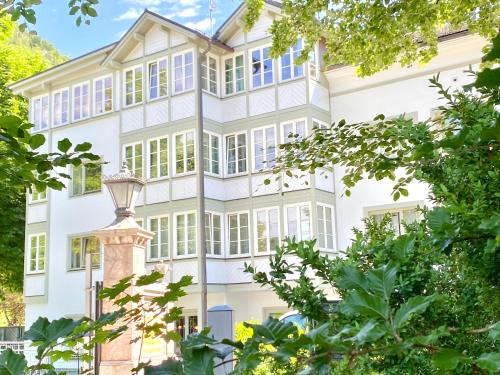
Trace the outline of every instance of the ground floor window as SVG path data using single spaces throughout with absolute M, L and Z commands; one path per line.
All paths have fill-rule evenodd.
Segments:
M 180 317 L 175 323 L 175 330 L 184 340 L 188 335 L 198 331 L 198 316 L 194 314 L 187 314 Z
M 70 266 L 70 270 L 85 269 L 86 256 L 87 252 L 91 254 L 91 259 L 92 267 L 96 268 L 100 266 L 101 254 L 101 248 L 100 241 L 96 237 L 92 236 L 79 236 L 71 238 Z

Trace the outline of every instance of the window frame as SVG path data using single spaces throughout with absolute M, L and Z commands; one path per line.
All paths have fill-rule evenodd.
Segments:
M 47 196 L 48 188 L 41 192 L 38 191 L 34 185 L 32 187 L 32 193 L 31 191 L 30 193 L 28 189 L 28 199 L 29 204 L 34 204 L 46 202 L 48 199 L 48 194 Z M 35 193 L 44 195 L 44 198 L 33 199 L 33 196 Z
M 207 83 L 207 89 L 203 89 L 203 82 L 202 85 L 202 89 L 205 93 L 217 96 L 218 98 L 219 94 L 219 78 L 220 62 L 218 57 L 212 54 L 208 53 L 205 57 L 205 66 L 207 69 L 207 74 L 205 78 Z M 209 73 L 210 71 L 209 63 L 209 59 L 214 59 L 216 64 L 215 72 L 216 76 L 215 85 L 215 92 L 210 91 L 210 82 L 211 82 Z M 203 73 L 203 64 L 202 66 L 202 75 Z M 202 76 L 202 82 L 203 80 L 203 74 Z
M 82 189 L 82 193 L 78 194 L 74 194 L 74 183 L 75 179 L 73 178 L 74 176 L 75 166 L 71 166 L 71 182 L 70 197 L 79 197 L 102 192 L 102 186 L 103 188 L 102 179 L 103 175 L 102 170 L 102 164 L 99 165 L 101 174 L 101 183 L 100 188 L 99 190 L 89 191 L 85 191 L 86 179 L 86 166 L 84 166 L 88 163 L 83 162 L 77 167 L 82 167 L 81 175 Z
M 108 113 L 112 113 L 114 110 L 114 74 L 106 74 L 108 75 L 101 76 L 94 79 L 92 87 L 93 89 L 92 98 L 93 112 L 92 110 L 93 116 L 100 116 Z M 99 80 L 103 82 L 103 111 L 100 113 L 97 112 L 97 91 L 96 87 Z M 107 78 L 111 78 L 111 99 L 110 97 L 111 105 L 111 110 L 105 110 L 105 106 L 106 102 L 105 95 L 106 88 L 105 83 Z
M 91 83 L 89 79 L 88 81 L 84 81 L 74 85 L 72 85 L 71 110 L 72 115 L 71 116 L 72 122 L 76 122 L 85 120 L 91 118 L 91 102 L 93 94 L 91 91 Z M 79 88 L 82 93 L 82 88 L 86 85 L 87 87 L 87 116 L 83 116 L 82 111 L 83 113 L 83 96 L 81 93 L 80 98 L 81 102 L 80 103 L 80 118 L 77 119 L 75 116 L 76 100 L 77 98 L 75 94 L 76 89 Z
M 291 204 L 287 204 L 283 206 L 284 214 L 284 227 L 285 237 L 290 237 L 288 225 L 288 208 L 295 208 L 296 212 L 300 215 L 300 208 L 306 206 L 309 210 L 309 232 L 310 238 L 302 238 L 302 223 L 299 216 L 297 216 L 298 230 L 299 234 L 298 239 L 296 236 L 296 241 L 311 240 L 313 237 L 313 224 L 312 226 L 313 216 L 311 202 L 300 202 Z
M 177 259 L 196 258 L 198 255 L 197 247 L 198 235 L 196 229 L 194 233 L 195 235 L 194 239 L 195 247 L 195 252 L 192 254 L 188 254 L 187 247 L 185 254 L 181 255 L 178 254 L 178 250 L 177 246 L 178 240 L 177 234 L 178 222 L 178 217 L 182 215 L 185 217 L 186 223 L 184 234 L 184 240 L 185 246 L 188 242 L 189 231 L 189 227 L 187 224 L 187 219 L 189 214 L 194 214 L 195 226 L 195 230 L 198 224 L 197 218 L 197 214 L 196 210 L 190 210 L 188 211 L 176 212 L 173 214 L 174 218 L 173 236 L 174 246 L 173 259 Z
M 285 134 L 285 125 L 292 124 L 293 130 L 293 134 L 298 134 L 296 128 L 297 130 L 297 123 L 303 121 L 304 123 L 305 132 L 302 139 L 305 139 L 309 134 L 308 125 L 308 121 L 307 117 L 303 117 L 301 118 L 297 118 L 286 121 L 281 121 L 280 124 L 280 131 L 281 143 L 279 144 L 285 144 L 293 141 L 297 139 L 293 138 L 289 138 L 287 134 Z
M 47 260 L 47 252 L 48 248 L 47 233 L 45 232 L 40 232 L 36 233 L 33 233 L 27 236 L 26 267 L 25 272 L 30 275 L 37 274 L 41 274 L 45 273 Z M 35 258 L 36 264 L 36 269 L 31 271 L 31 260 L 32 262 L 31 253 L 31 244 L 33 236 L 37 238 L 36 254 Z M 40 242 L 39 237 L 45 236 L 45 244 L 43 260 L 43 269 L 39 269 L 39 264 Z
M 253 220 L 254 229 L 253 227 L 255 248 L 254 255 L 255 256 L 274 254 L 275 250 L 271 249 L 271 236 L 266 237 L 266 251 L 259 251 L 258 246 L 258 221 L 257 217 L 259 212 L 264 211 L 266 212 L 266 231 L 270 234 L 269 227 L 270 229 L 269 211 L 273 210 L 277 210 L 277 214 L 278 238 L 278 243 L 281 243 L 282 239 L 281 234 L 281 213 L 280 206 L 271 206 L 265 207 L 257 208 L 253 210 Z
M 147 102 L 151 102 L 169 97 L 169 60 L 168 56 L 164 56 L 147 62 Z M 161 61 L 166 61 L 165 74 L 166 83 L 165 81 L 166 90 L 166 94 L 160 96 L 160 86 L 161 88 L 160 79 L 160 74 L 158 69 L 157 75 L 158 79 L 158 83 L 157 88 L 158 92 L 157 97 L 153 98 L 151 96 L 151 73 L 150 66 L 153 64 L 157 64 L 158 68 Z
M 138 65 L 131 66 L 124 69 L 122 78 L 123 80 L 123 108 L 128 108 L 137 105 L 143 104 L 145 99 L 144 94 L 144 80 L 145 82 L 144 65 L 142 64 L 136 64 Z M 136 90 L 136 69 L 141 67 L 142 74 L 141 81 L 142 79 L 141 96 L 141 101 L 136 101 L 136 92 L 139 90 Z M 133 72 L 132 84 L 133 82 L 132 91 L 132 96 L 133 100 L 131 104 L 127 104 L 127 81 L 126 76 L 129 71 Z
M 197 157 L 197 144 L 196 129 L 189 129 L 178 132 L 172 134 L 173 144 L 172 148 L 173 156 L 173 176 L 176 177 L 191 175 L 197 173 L 197 167 L 196 163 Z M 193 139 L 194 151 L 193 155 L 194 165 L 194 169 L 191 171 L 187 171 L 187 146 L 186 137 L 187 133 L 193 132 Z M 177 172 L 177 143 L 176 143 L 178 135 L 183 135 L 183 172 Z
M 224 84 L 223 85 L 223 89 L 224 97 L 228 97 L 246 92 L 246 86 L 247 88 L 246 79 L 246 73 L 245 75 L 246 69 L 245 55 L 242 51 L 241 53 L 237 53 L 223 59 L 223 80 Z M 241 56 L 243 60 L 243 67 L 242 65 L 243 73 L 243 89 L 236 92 L 236 58 Z M 225 64 L 227 60 L 232 60 L 232 80 L 231 82 L 232 92 L 228 94 L 226 87 L 228 83 L 226 79 L 226 64 Z
M 252 257 L 252 231 L 251 222 L 252 220 L 250 210 L 242 210 L 238 211 L 227 212 L 225 215 L 225 220 L 224 227 L 227 228 L 225 235 L 226 243 L 227 245 L 226 258 L 237 258 Z M 231 228 L 229 222 L 229 217 L 232 215 L 237 215 L 237 229 L 238 237 L 237 241 L 238 247 L 238 252 L 235 254 L 231 254 L 230 251 L 231 246 L 230 241 L 230 232 Z M 240 221 L 240 215 L 246 214 L 248 223 L 247 227 L 248 235 L 248 253 L 241 253 L 241 243 L 240 232 L 241 228 Z
M 135 153 L 135 146 L 139 144 L 141 144 L 141 158 L 142 162 L 141 167 L 141 176 L 137 176 L 142 178 L 144 175 L 144 146 L 143 141 L 137 141 L 139 142 L 135 142 L 124 144 L 122 146 L 122 156 L 121 160 L 125 160 L 126 162 L 126 148 L 130 146 L 132 146 L 133 154 L 132 161 L 133 159 L 133 168 L 129 168 L 133 175 L 138 175 L 134 172 L 136 172 L 137 168 L 135 165 L 135 160 L 137 156 Z
M 223 164 L 221 161 L 222 141 L 222 137 L 221 135 L 214 132 L 208 130 L 204 130 L 203 133 L 208 135 L 209 137 L 209 145 L 208 143 L 209 151 L 209 155 L 210 171 L 206 171 L 205 168 L 205 148 L 204 151 L 203 160 L 204 164 L 203 166 L 205 175 L 207 175 L 217 177 L 221 177 L 223 168 Z M 218 158 L 219 172 L 217 173 L 212 172 L 212 163 L 213 161 L 211 152 L 211 138 L 214 137 L 218 138 L 218 142 L 219 142 L 217 150 L 218 150 Z
M 249 79 L 250 83 L 249 84 L 251 90 L 255 90 L 267 87 L 272 86 L 276 83 L 275 80 L 275 59 L 270 57 L 269 56 L 269 51 L 271 47 L 271 44 L 267 44 L 254 48 L 248 50 L 249 65 L 248 69 Z M 272 83 L 265 83 L 264 70 L 261 69 L 261 71 L 259 74 L 261 82 L 260 86 L 255 86 L 253 78 L 254 77 L 253 68 L 254 63 L 252 56 L 253 52 L 257 51 L 261 52 L 260 53 L 261 60 L 260 61 L 261 65 L 265 59 L 263 58 L 264 54 L 264 49 L 268 48 L 268 60 L 270 60 L 272 65 L 271 69 L 272 77 Z
M 224 177 L 234 177 L 247 175 L 249 172 L 249 149 L 248 130 L 241 131 L 222 135 L 224 143 L 223 145 L 224 159 Z M 227 145 L 227 141 L 228 137 L 235 136 L 236 163 L 237 169 L 238 169 L 237 146 L 237 136 L 242 134 L 246 135 L 245 136 L 245 167 L 246 165 L 245 171 L 242 172 L 238 171 L 234 173 L 229 173 L 229 150 Z
M 71 110 L 70 106 L 71 102 L 72 99 L 71 99 L 69 87 L 66 87 L 52 92 L 52 126 L 61 126 L 66 125 L 70 123 L 71 114 Z M 61 94 L 61 122 L 56 124 L 56 116 L 55 105 L 56 107 L 55 97 L 57 94 Z M 67 105 L 67 118 L 66 122 L 62 122 L 63 113 L 63 109 L 62 111 L 63 106 L 62 95 L 66 91 L 68 96 Z
M 416 202 L 411 202 L 393 205 L 390 205 L 386 207 L 370 207 L 365 210 L 364 218 L 372 218 L 376 215 L 382 215 L 398 213 L 398 219 L 399 233 L 395 231 L 395 234 L 398 236 L 405 234 L 403 223 L 404 219 L 401 214 L 405 211 L 414 211 L 418 216 L 419 214 L 416 208 L 424 206 L 424 202 L 420 201 Z
M 192 91 L 195 87 L 196 67 L 195 60 L 195 56 L 194 49 L 189 49 L 182 51 L 178 52 L 171 55 L 171 83 L 172 87 L 171 94 L 173 96 L 178 95 Z M 175 58 L 182 55 L 182 88 L 180 91 L 176 91 L 176 86 L 175 72 L 176 68 L 175 63 Z M 191 53 L 192 57 L 192 74 L 191 79 L 192 77 L 192 83 L 190 88 L 186 88 L 186 80 L 187 76 L 185 74 L 186 60 L 185 55 Z
M 313 129 L 317 123 L 318 127 L 318 128 L 323 129 L 328 129 L 330 128 L 330 124 L 328 122 L 321 120 L 320 120 L 316 118 L 312 118 L 312 122 L 311 129 Z
M 210 210 L 206 210 L 204 215 L 211 215 L 212 219 L 210 223 L 212 224 L 211 229 L 211 238 L 210 236 L 211 242 L 211 252 L 206 252 L 207 257 L 214 258 L 224 258 L 224 241 L 225 237 L 224 236 L 224 213 Z M 213 216 L 216 215 L 220 217 L 220 254 L 214 254 L 213 247 L 214 249 L 214 235 Z M 206 231 L 206 222 L 204 228 Z M 207 238 L 204 239 L 207 241 Z
M 337 251 L 337 239 L 335 213 L 335 209 L 334 205 L 324 203 L 320 202 L 316 202 L 316 216 L 317 232 L 314 237 L 317 238 L 317 248 L 321 251 L 328 252 L 332 253 Z M 319 217 L 318 210 L 319 206 L 326 208 L 330 208 L 332 213 L 332 226 L 333 248 L 320 247 L 319 237 L 320 233 L 319 222 Z M 323 232 L 325 236 L 324 241 L 325 245 L 327 245 L 326 231 L 326 227 L 324 227 Z M 326 226 L 326 220 L 324 215 L 323 220 Z
M 170 239 L 171 235 L 170 234 L 170 224 L 171 220 L 169 214 L 165 214 L 163 215 L 153 215 L 147 217 L 147 226 L 148 230 L 152 231 L 151 226 L 151 220 L 154 219 L 161 223 L 161 219 L 167 218 L 167 242 L 166 240 L 167 248 L 167 256 L 160 256 L 161 242 L 162 238 L 160 236 L 160 241 L 157 242 L 158 248 L 158 257 L 154 258 L 151 257 L 151 246 L 152 240 L 149 241 L 146 250 L 146 262 L 160 262 L 163 260 L 171 260 Z M 162 230 L 158 226 L 158 231 L 153 233 L 156 235 Z
M 273 128 L 274 132 L 274 152 L 275 156 L 274 161 L 275 162 L 278 155 L 278 138 L 276 126 L 275 124 L 270 125 L 262 126 L 251 129 L 251 142 L 252 164 L 252 173 L 259 173 L 267 171 L 273 167 L 268 165 L 267 160 L 264 160 L 266 165 L 263 168 L 259 169 L 256 168 L 255 139 L 255 131 L 263 131 L 263 144 L 266 145 L 263 152 L 267 159 L 267 140 L 266 129 Z
M 84 254 L 82 249 L 83 245 L 83 239 L 88 238 L 95 237 L 99 242 L 99 265 L 92 265 L 91 268 L 93 270 L 100 270 L 103 263 L 103 259 L 104 251 L 103 245 L 99 239 L 95 236 L 89 233 L 85 233 L 81 234 L 69 235 L 68 238 L 69 242 L 67 264 L 67 271 L 72 272 L 85 270 L 86 266 L 85 263 L 86 257 L 86 253 Z M 72 241 L 75 239 L 81 239 L 80 246 L 81 260 L 81 266 L 77 268 L 71 268 L 72 250 Z
M 40 95 L 36 96 L 30 99 L 30 121 L 35 126 L 31 130 L 32 133 L 44 131 L 50 128 L 51 122 L 51 97 L 50 93 Z M 40 116 L 40 125 L 37 129 L 37 127 L 34 120 L 35 112 L 34 108 L 36 100 L 40 100 L 40 106 L 38 115 Z M 47 97 L 47 113 L 46 126 L 42 128 L 43 118 L 43 99 Z
M 146 176 L 149 181 L 157 181 L 167 179 L 170 177 L 170 138 L 167 134 L 163 136 L 147 139 L 147 157 L 146 164 L 147 172 Z M 164 176 L 160 176 L 160 150 L 159 146 L 162 139 L 167 139 L 167 148 L 166 152 L 167 156 L 167 174 Z M 150 156 L 151 152 L 151 142 L 157 142 L 157 150 L 156 161 L 157 177 L 151 177 L 151 160 Z
M 293 55 L 294 51 L 294 47 L 301 39 L 302 47 L 300 50 L 301 53 L 304 48 L 304 38 L 298 38 L 296 43 L 293 46 L 289 47 L 285 53 L 279 57 L 279 82 L 287 82 L 303 78 L 305 78 L 306 74 L 306 68 L 305 63 L 296 66 L 302 65 L 302 75 L 296 77 L 294 72 L 295 62 L 295 58 Z M 290 78 L 283 78 L 283 68 L 282 59 L 285 54 L 290 54 Z

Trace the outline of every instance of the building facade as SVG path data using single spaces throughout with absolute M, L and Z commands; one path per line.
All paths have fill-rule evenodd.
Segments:
M 261 17 L 252 30 L 243 32 L 242 16 L 246 10 L 243 4 L 227 20 L 212 39 L 146 10 L 120 41 L 14 84 L 12 90 L 30 99 L 30 119 L 35 125 L 34 131 L 47 136 L 44 152 L 55 150 L 60 139 L 69 138 L 73 144 L 90 141 L 93 153 L 100 155 L 105 163 L 100 168 L 72 167 L 66 172 L 73 177 L 65 190 L 29 193 L 27 209 L 25 275 L 26 326 L 40 317 L 82 317 L 85 310 L 84 282 L 85 252 L 92 252 L 93 280 L 102 280 L 102 248 L 91 233 L 111 223 L 114 217 L 113 203 L 101 182 L 102 176 L 116 173 L 124 159 L 132 171 L 146 180 L 136 211 L 136 221 L 156 234 L 147 250 L 146 264 L 151 268 L 160 263 L 169 265 L 168 277 L 173 281 L 188 273 L 194 276 L 194 284 L 182 302 L 186 314 L 179 324 L 184 335 L 197 328 L 200 302 L 198 279 L 199 261 L 197 243 L 197 169 L 203 167 L 205 186 L 205 226 L 207 255 L 208 307 L 224 303 L 233 307 L 235 322 L 256 318 L 260 320 L 288 311 L 286 305 L 271 292 L 253 283 L 242 267 L 246 262 L 261 270 L 268 270 L 268 257 L 285 236 L 295 236 L 299 239 L 317 238 L 318 251 L 335 257 L 349 245 L 353 227 L 361 228 L 363 218 L 391 212 L 396 230 L 401 230 L 401 222 L 414 220 L 416 207 L 428 204 L 428 190 L 423 184 L 411 183 L 409 196 L 392 202 L 390 182 L 361 181 L 348 198 L 342 195 L 342 168 L 296 179 L 284 179 L 265 186 L 279 143 L 289 142 L 289 133 L 307 136 L 314 126 L 321 126 L 344 118 L 350 122 L 368 121 L 380 113 L 390 116 L 406 115 L 421 121 L 430 118 L 440 103 L 436 91 L 429 87 L 428 79 L 439 71 L 444 86 L 459 87 L 469 80 L 463 69 L 480 62 L 483 39 L 465 32 L 442 36 L 438 56 L 427 65 L 408 68 L 394 67 L 368 78 L 357 78 L 353 67 L 324 67 L 321 61 L 322 48 L 319 44 L 307 63 L 299 65 L 294 63 L 302 48 L 301 40 L 278 60 L 268 56 L 271 39 L 267 30 L 280 11 L 278 3 L 268 2 Z M 196 131 L 199 105 L 197 91 L 202 89 L 204 165 L 196 165 Z M 202 68 L 202 85 L 198 88 L 196 60 L 207 51 Z

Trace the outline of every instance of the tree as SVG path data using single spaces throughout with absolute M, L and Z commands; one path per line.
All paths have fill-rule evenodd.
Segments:
M 320 40 L 324 41 L 325 52 L 323 56 L 326 65 L 335 64 L 345 64 L 357 66 L 359 75 L 369 75 L 387 68 L 397 62 L 407 66 L 415 62 L 426 63 L 437 54 L 438 35 L 443 32 L 465 29 L 490 39 L 497 33 L 500 11 L 497 0 L 474 0 L 470 1 L 456 0 L 427 1 L 415 0 L 352 1 L 340 0 L 325 1 L 307 0 L 283 0 L 282 4 L 281 17 L 275 19 L 270 30 L 272 37 L 271 56 L 278 57 L 294 44 L 299 36 L 304 37 L 306 42 L 302 57 L 306 58 L 316 42 Z M 265 0 L 246 0 L 249 10 L 245 17 L 247 28 L 251 28 L 258 19 L 264 6 Z

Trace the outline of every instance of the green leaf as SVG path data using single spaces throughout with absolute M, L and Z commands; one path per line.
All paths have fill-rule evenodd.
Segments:
M 397 311 L 394 316 L 393 325 L 394 329 L 398 330 L 410 319 L 413 314 L 421 313 L 425 311 L 431 302 L 433 302 L 436 298 L 435 294 L 430 296 L 416 296 L 411 298 L 406 302 L 401 305 Z
M 385 320 L 388 318 L 389 307 L 382 297 L 369 294 L 362 291 L 355 291 L 350 293 L 340 305 L 340 310 L 346 314 L 358 314 L 362 316 L 378 318 Z
M 159 280 L 163 278 L 164 275 L 160 272 L 154 270 L 151 274 L 147 275 L 143 275 L 139 277 L 135 284 L 137 286 L 143 286 L 150 285 L 155 283 Z
M 361 327 L 357 334 L 347 339 L 347 340 L 352 341 L 360 345 L 378 340 L 381 337 L 387 332 L 375 321 L 371 320 Z
M 47 318 L 39 317 L 25 333 L 24 338 L 35 342 L 39 342 L 43 343 L 38 348 L 44 348 L 52 343 L 55 343 L 60 338 L 68 335 L 74 331 L 75 329 L 81 322 L 66 318 L 61 318 L 50 322 Z
M 476 361 L 476 363 L 479 367 L 492 373 L 496 373 L 500 372 L 500 352 L 493 352 L 489 353 L 485 353 L 480 356 Z
M 58 150 L 59 150 L 64 153 L 65 153 L 71 148 L 72 144 L 69 140 L 68 138 L 61 139 L 63 140 L 58 141 Z
M 32 136 L 29 141 L 29 144 L 32 149 L 36 149 L 43 145 L 45 142 L 45 136 L 41 134 L 36 134 Z
M 456 350 L 452 349 L 443 349 L 433 355 L 432 360 L 433 365 L 438 368 L 444 370 L 452 370 L 456 368 L 463 356 Z
M 145 375 L 184 375 L 183 367 L 181 361 L 176 360 L 172 359 L 165 360 L 160 365 L 147 367 L 145 369 Z
M 499 341 L 500 339 L 500 321 L 498 321 L 492 326 L 490 331 L 489 332 L 488 337 L 494 341 Z
M 15 353 L 12 349 L 8 348 L 0 354 L 0 375 L 22 375 L 25 373 L 25 369 L 27 365 L 27 362 L 24 355 Z
M 388 302 L 393 291 L 396 278 L 397 274 L 397 267 L 392 264 L 387 264 L 377 269 L 368 271 L 367 275 L 367 279 L 369 283 L 368 287 L 372 290 L 378 295 L 382 297 Z
M 78 144 L 75 148 L 75 152 L 85 152 L 90 150 L 92 146 L 93 145 L 89 142 L 83 142 L 85 143 Z

